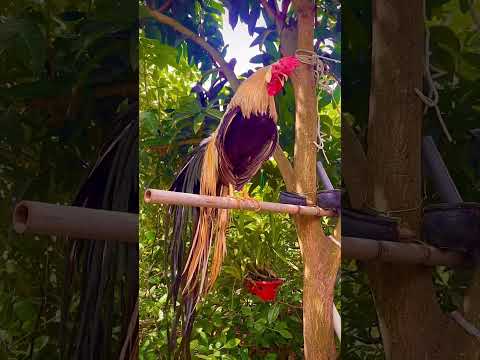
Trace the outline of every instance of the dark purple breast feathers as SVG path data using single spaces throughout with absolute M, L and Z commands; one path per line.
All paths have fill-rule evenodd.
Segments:
M 244 117 L 239 107 L 235 107 L 226 113 L 221 124 L 220 124 L 216 138 L 216 145 L 219 157 L 219 173 L 222 184 L 226 186 L 231 183 L 236 190 L 240 190 L 256 173 L 261 167 L 264 161 L 268 160 L 273 155 L 278 139 L 277 125 L 269 114 L 257 114 L 253 115 L 248 118 Z

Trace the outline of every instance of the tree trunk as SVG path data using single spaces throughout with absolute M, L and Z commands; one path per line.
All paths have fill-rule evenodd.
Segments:
M 401 218 L 402 223 L 418 234 L 421 216 L 422 185 L 421 170 L 422 103 L 414 92 L 415 88 L 422 89 L 424 50 L 424 23 L 422 2 L 415 0 L 400 1 L 394 0 L 375 0 L 373 4 L 372 79 L 368 133 L 368 187 L 367 202 L 370 207 L 383 211 L 395 211 L 394 215 Z M 384 264 L 369 264 L 367 268 L 373 291 L 387 360 L 450 359 L 466 359 L 464 352 L 468 335 L 451 318 L 442 313 L 435 296 L 431 270 L 422 266 Z
M 336 355 L 332 319 L 332 311 L 335 280 L 340 260 L 340 253 L 333 243 L 327 239 L 322 229 L 320 220 L 310 217 L 297 216 L 295 219 L 304 263 L 303 322 L 305 359 L 316 360 L 336 359 Z M 316 157 L 317 153 L 315 145 L 318 124 L 315 88 L 315 82 L 311 65 L 302 64 L 295 72 L 292 78 L 296 104 L 294 167 L 296 176 L 295 191 L 306 194 L 310 200 L 315 201 L 316 187 Z M 292 2 L 298 18 L 298 49 L 313 50 L 314 23 L 315 12 L 313 2 L 309 0 L 300 0 Z

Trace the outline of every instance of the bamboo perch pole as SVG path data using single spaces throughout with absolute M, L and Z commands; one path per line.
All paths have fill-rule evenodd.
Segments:
M 268 202 L 259 201 L 248 199 L 243 199 L 227 197 L 207 196 L 188 193 L 166 191 L 153 189 L 146 189 L 144 197 L 146 203 L 151 203 L 175 205 L 182 205 L 198 207 L 233 209 L 240 209 L 264 212 L 285 213 L 296 215 L 319 216 L 317 217 L 328 216 L 337 216 L 336 212 L 313 206 L 301 206 L 288 204 Z
M 350 259 L 354 259 L 366 261 L 371 261 L 378 260 L 384 262 L 407 264 L 421 264 L 431 266 L 441 265 L 452 266 L 458 266 L 465 262 L 465 257 L 460 253 L 452 251 L 445 251 L 431 246 L 412 243 L 405 243 L 386 241 L 381 241 L 361 238 L 349 237 L 342 237 L 342 257 Z
M 26 233 L 32 233 L 48 235 L 67 236 L 74 238 L 97 240 L 110 240 L 126 242 L 138 242 L 138 215 L 129 213 L 94 209 L 71 206 L 65 206 L 33 201 L 22 201 L 14 208 L 13 219 L 13 223 L 15 231 L 21 234 Z

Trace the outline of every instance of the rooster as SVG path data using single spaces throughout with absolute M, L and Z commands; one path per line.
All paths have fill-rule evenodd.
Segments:
M 278 142 L 277 115 L 274 98 L 282 89 L 289 76 L 301 62 L 295 57 L 284 57 L 277 62 L 258 70 L 241 84 L 232 98 L 217 129 L 206 139 L 202 142 L 179 173 L 171 186 L 170 191 L 193 193 L 214 196 L 233 196 L 233 190 L 241 190 L 244 186 L 273 154 Z M 173 308 L 174 316 L 169 332 L 169 351 L 174 351 L 174 357 L 189 358 L 189 343 L 195 315 L 195 308 L 200 298 L 211 289 L 219 273 L 226 251 L 226 234 L 229 218 L 227 209 L 202 208 L 187 208 L 183 206 L 170 206 L 169 213 L 172 223 L 167 224 L 168 259 L 170 268 L 170 287 L 168 295 L 167 306 Z M 177 343 L 177 327 L 182 321 L 182 341 L 179 349 L 175 350 Z M 212 246 L 213 250 L 209 277 L 207 273 Z M 190 238 L 188 256 L 186 238 Z

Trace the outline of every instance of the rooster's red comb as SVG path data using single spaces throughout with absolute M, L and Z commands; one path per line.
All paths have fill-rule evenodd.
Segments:
M 269 81 L 267 85 L 267 91 L 269 96 L 274 96 L 280 92 L 284 85 L 285 77 L 289 77 L 293 70 L 302 63 L 295 57 L 291 56 L 281 58 L 271 66 L 271 76 Z
M 288 56 L 286 57 L 282 57 L 279 61 L 275 63 L 273 67 L 276 69 L 273 69 L 281 72 L 288 76 L 290 75 L 293 70 L 301 64 L 301 62 L 294 56 Z

